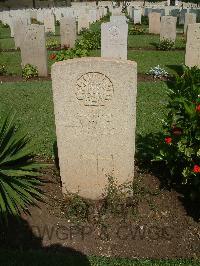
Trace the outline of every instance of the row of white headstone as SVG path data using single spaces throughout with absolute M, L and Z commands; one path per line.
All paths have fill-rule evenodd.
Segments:
M 21 32 L 18 36 L 20 45 L 22 61 L 22 65 L 31 64 L 37 66 L 40 76 L 48 76 L 47 61 L 47 54 L 45 44 L 45 31 L 43 25 L 32 24 L 24 29 L 20 27 Z M 116 16 L 111 16 L 110 22 L 104 23 L 101 24 L 101 57 L 106 58 L 127 59 L 128 24 L 124 15 L 120 15 Z M 200 35 L 200 24 L 196 23 L 188 24 L 187 37 L 186 56 L 185 63 L 189 66 L 200 66 L 199 58 L 200 50 L 200 45 L 199 41 Z M 76 31 L 76 21 L 74 17 L 65 17 L 61 19 L 60 31 L 61 35 L 61 47 L 66 46 L 70 48 L 74 47 L 77 32 Z M 174 17 L 165 16 L 167 17 L 162 17 L 161 24 L 160 38 L 161 40 L 165 39 L 175 41 L 176 35 L 176 21 Z M 20 38 L 24 41 L 20 43 Z M 156 18 L 158 17 L 158 13 L 156 13 Z
M 31 64 L 37 66 L 39 75 L 42 76 L 47 76 L 48 74 L 47 54 L 46 47 L 46 42 L 45 25 L 32 24 L 28 24 L 26 18 L 22 18 L 16 21 L 14 27 L 14 33 L 15 47 L 20 48 L 21 52 L 21 56 L 22 66 L 27 64 Z M 61 47 L 73 48 L 77 37 L 77 33 L 76 18 L 72 16 L 63 16 L 60 20 L 60 29 L 61 43 Z M 78 32 L 84 28 L 89 28 L 90 24 L 97 20 L 96 16 L 89 24 L 88 18 L 86 13 L 85 16 L 78 17 Z M 100 15 L 99 19 L 102 17 Z
M 89 23 L 90 24 L 98 20 L 107 14 L 107 8 L 103 7 L 95 8 L 82 7 L 77 9 L 73 8 L 65 8 L 43 9 L 24 9 L 20 10 L 2 11 L 0 13 L 0 20 L 4 24 L 8 24 L 11 30 L 11 37 L 14 37 L 14 28 L 17 21 L 21 21 L 26 24 L 30 24 L 32 19 L 34 19 L 41 23 L 45 25 L 45 32 L 50 32 L 55 33 L 55 21 L 59 21 L 64 17 L 70 16 L 75 17 L 78 22 L 79 28 L 83 26 L 80 24 L 84 24 L 84 27 L 89 27 Z
M 149 14 L 149 33 L 155 34 L 159 34 L 161 35 L 161 39 L 168 39 L 174 41 L 175 41 L 176 37 L 176 28 L 177 18 L 172 16 L 165 16 L 161 17 L 159 13 L 153 12 Z M 188 13 L 189 14 L 185 14 L 184 33 L 185 34 L 186 34 L 188 25 L 196 23 L 196 14 Z

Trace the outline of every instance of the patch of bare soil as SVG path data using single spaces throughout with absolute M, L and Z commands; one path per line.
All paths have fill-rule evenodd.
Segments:
M 48 168 L 43 177 L 46 182 L 43 188 L 45 192 L 44 202 L 39 203 L 39 207 L 31 207 L 30 212 L 31 216 L 23 214 L 20 223 L 12 222 L 7 232 L 1 230 L 1 239 L 0 243 L 5 247 L 22 248 L 28 248 L 35 249 L 54 246 L 69 248 L 79 251 L 87 255 L 91 254 L 107 256 L 111 256 L 137 258 L 200 258 L 200 226 L 199 222 L 188 215 L 182 200 L 182 196 L 175 191 L 170 191 L 160 188 L 160 182 L 158 178 L 152 174 L 142 172 L 137 168 L 134 176 L 139 180 L 143 188 L 135 191 L 136 198 L 140 194 L 140 200 L 136 203 L 137 209 L 135 215 L 102 215 L 99 220 L 97 209 L 101 202 L 96 202 L 92 213 L 86 221 L 77 220 L 73 221 L 67 215 L 65 211 L 66 203 L 62 194 L 60 180 L 57 169 L 53 166 Z M 151 191 L 152 193 L 147 193 L 144 191 Z
M 7 75 L 1 76 L 0 77 L 0 83 L 5 82 L 24 82 L 41 81 L 46 81 L 51 80 L 51 76 L 49 73 L 48 77 L 41 77 L 33 78 L 26 80 L 20 76 Z M 166 81 L 169 79 L 162 77 L 164 78 L 158 79 L 153 78 L 153 76 L 145 74 L 138 73 L 138 82 L 155 82 L 162 81 Z
M 144 74 L 140 73 L 138 73 L 137 78 L 138 78 L 138 82 L 153 82 L 166 81 L 170 79 L 168 78 L 164 77 L 158 78 L 160 79 L 156 78 L 158 79 L 155 78 L 151 75 Z

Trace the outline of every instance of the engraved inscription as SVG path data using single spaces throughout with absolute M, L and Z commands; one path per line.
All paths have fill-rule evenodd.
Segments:
M 112 99 L 114 90 L 113 89 L 113 85 L 109 78 L 103 74 L 102 73 L 94 72 L 90 72 L 83 75 L 77 80 L 76 87 L 76 96 L 78 100 L 82 102 L 85 106 L 103 106 L 109 101 Z
M 110 38 L 111 41 L 118 40 L 120 35 L 120 32 L 118 27 L 114 26 L 113 26 L 109 28 Z

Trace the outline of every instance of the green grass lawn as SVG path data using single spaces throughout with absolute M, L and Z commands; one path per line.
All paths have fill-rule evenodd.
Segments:
M 184 51 L 130 51 L 129 49 L 128 54 L 128 59 L 131 60 L 136 61 L 138 64 L 138 73 L 147 73 L 151 67 L 157 66 L 158 64 L 166 69 L 166 70 L 171 73 L 175 73 L 174 72 L 171 68 L 171 66 L 182 65 L 184 62 L 184 55 L 185 55 Z M 3 64 L 7 66 L 8 72 L 9 73 L 11 73 L 15 75 L 21 75 L 21 62 L 20 51 L 17 51 L 13 52 L 7 52 L 1 53 L 0 60 L 0 64 Z M 90 52 L 90 56 L 100 56 L 100 50 L 95 50 Z M 53 52 L 48 51 L 48 61 L 49 72 L 50 74 L 50 69 L 51 65 L 55 62 L 49 59 L 49 55 Z
M 65 247 L 63 249 L 63 253 L 61 254 L 58 252 L 53 252 L 31 251 L 23 251 L 0 250 L 1 262 L 1 266 L 28 266 L 26 265 L 33 266 L 196 266 L 200 265 L 200 261 L 190 260 L 186 260 L 182 259 L 178 260 L 151 260 L 145 259 L 141 260 L 131 259 L 127 259 L 111 258 L 92 256 L 87 257 L 84 255 L 80 255 L 79 253 L 72 255 L 68 255 L 64 254 Z
M 138 73 L 147 73 L 150 69 L 152 67 L 159 65 L 165 68 L 168 72 L 173 74 L 176 72 L 171 68 L 177 65 L 181 65 L 184 64 L 184 58 L 185 52 L 183 51 L 128 51 L 128 59 L 131 60 L 136 61 L 138 64 Z
M 51 81 L 41 82 L 28 82 L 6 83 L 0 84 L 0 98 L 3 99 L 0 106 L 0 114 L 6 112 L 11 108 L 17 111 L 17 124 L 20 124 L 25 127 L 32 137 L 35 151 L 38 155 L 53 156 L 53 145 L 56 139 L 55 132 L 53 108 L 53 103 L 51 85 Z M 147 82 L 145 83 L 139 83 L 138 86 L 137 111 L 137 134 L 144 136 L 149 133 L 155 133 L 161 131 L 161 120 L 165 111 L 163 103 L 166 98 L 166 86 L 164 82 L 152 83 Z
M 0 49 L 14 49 L 15 47 L 14 38 L 3 38 L 5 39 L 0 39 Z M 45 39 L 48 40 L 55 39 L 59 42 L 57 43 L 60 44 L 60 36 L 56 35 L 57 36 L 49 36 Z
M 129 50 L 128 53 L 128 60 L 132 60 L 137 62 L 138 66 L 138 73 L 147 73 L 150 69 L 152 67 L 159 65 L 167 70 L 169 73 L 173 74 L 176 72 L 172 69 L 175 67 L 184 64 L 184 58 L 185 52 L 183 51 L 139 51 Z M 100 50 L 95 50 L 90 52 L 90 56 L 100 56 Z
M 11 49 L 15 48 L 14 39 L 15 38 L 3 38 L 5 39 L 0 39 L 0 49 Z
M 10 28 L 8 27 L 4 27 L 0 26 L 0 39 L 9 38 L 10 38 L 11 34 Z
M 6 66 L 8 74 L 16 75 L 20 75 L 20 77 L 22 73 L 21 64 L 21 56 L 20 51 L 14 51 L 12 52 L 5 52 L 1 53 L 0 60 L 0 64 L 2 64 Z M 51 65 L 54 63 L 53 61 L 49 59 L 49 57 L 52 52 L 53 51 L 49 51 L 47 52 L 48 58 L 48 69 L 50 74 L 51 69 Z
M 157 35 L 129 35 L 128 38 L 128 48 L 151 48 L 155 48 L 155 45 L 159 43 L 159 36 Z M 0 48 L 3 49 L 11 49 L 15 48 L 14 42 L 14 38 L 9 38 L 11 37 L 7 38 L 0 39 Z M 185 47 L 185 42 L 183 41 L 183 37 L 179 36 L 178 35 L 176 42 L 176 48 L 180 48 L 184 49 Z M 56 39 L 60 44 L 60 36 L 56 35 L 57 36 L 51 36 L 47 37 L 47 41 L 49 39 Z
M 155 45 L 159 43 L 160 37 L 159 35 L 129 35 L 128 38 L 128 48 L 155 48 Z M 177 35 L 176 42 L 175 46 L 177 47 L 175 48 L 180 48 L 184 49 L 185 47 L 185 42 L 182 35 Z
M 17 75 L 21 75 L 21 58 L 20 51 L 17 51 L 13 52 L 2 52 L 0 55 L 0 64 L 1 64 L 5 65 L 8 73 L 11 74 Z

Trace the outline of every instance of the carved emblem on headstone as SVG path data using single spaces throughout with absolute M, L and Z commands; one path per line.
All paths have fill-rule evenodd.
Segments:
M 76 85 L 76 95 L 77 99 L 81 101 L 85 106 L 104 106 L 107 102 L 111 100 L 114 92 L 113 85 L 111 81 L 108 77 L 101 73 L 95 72 L 90 72 L 83 75 L 77 80 Z

